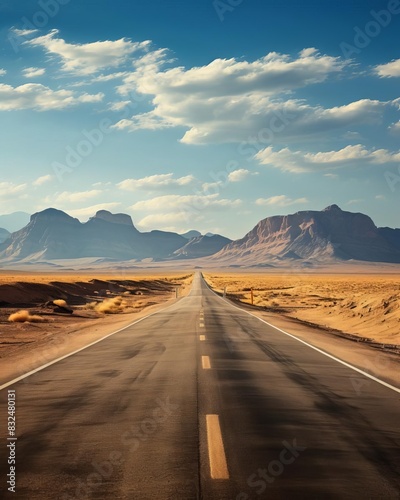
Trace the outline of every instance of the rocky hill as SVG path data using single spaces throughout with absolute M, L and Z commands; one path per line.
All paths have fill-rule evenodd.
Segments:
M 248 233 L 244 237 L 229 244 L 213 256 L 213 260 L 245 264 L 259 264 L 288 259 L 298 259 L 319 262 L 327 262 L 335 260 L 347 260 L 352 259 L 362 261 L 400 263 L 400 245 L 399 230 L 384 228 L 378 229 L 369 216 L 359 213 L 353 213 L 341 210 L 337 205 L 332 205 L 321 211 L 301 211 L 291 215 L 270 217 L 261 221 Z

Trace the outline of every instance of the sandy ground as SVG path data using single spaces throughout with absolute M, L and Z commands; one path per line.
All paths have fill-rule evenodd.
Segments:
M 382 276 L 374 274 L 348 275 L 342 274 L 308 274 L 297 275 L 293 274 L 281 275 L 269 274 L 205 273 L 206 279 L 216 291 L 222 292 L 226 286 L 227 296 L 250 305 L 251 301 L 251 290 L 253 290 L 254 305 L 271 313 L 277 313 L 325 328 L 334 329 L 362 340 L 400 347 L 400 274 Z
M 6 382 L 78 349 L 176 301 L 176 288 L 180 297 L 186 295 L 190 289 L 192 275 L 165 274 L 150 276 L 141 275 L 139 280 L 136 276 L 103 276 L 99 279 L 75 274 L 62 275 L 56 274 L 48 275 L 0 273 L 0 383 Z M 22 309 L 27 310 L 29 314 L 42 318 L 41 322 L 9 322 L 9 316 Z M 108 313 L 100 312 L 94 308 L 96 304 L 112 303 L 118 296 L 120 305 Z M 69 314 L 48 303 L 59 299 L 65 300 L 74 312 Z

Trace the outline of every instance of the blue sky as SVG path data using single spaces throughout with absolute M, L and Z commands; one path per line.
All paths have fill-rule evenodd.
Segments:
M 334 0 L 321 1 L 241 0 L 129 1 L 25 0 L 7 1 L 0 5 L 0 121 L 1 147 L 0 170 L 0 214 L 21 210 L 31 213 L 53 206 L 85 221 L 100 208 L 129 213 L 140 230 L 163 229 L 182 232 L 191 229 L 218 232 L 234 238 L 241 237 L 263 217 L 309 209 L 321 209 L 335 202 L 345 210 L 366 212 L 379 225 L 399 226 L 400 160 L 400 51 L 399 47 L 400 1 Z

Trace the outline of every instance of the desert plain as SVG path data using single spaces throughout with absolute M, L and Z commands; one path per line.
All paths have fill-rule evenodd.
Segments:
M 10 380 L 89 344 L 171 303 L 189 292 L 194 273 L 187 270 L 163 270 L 155 272 L 135 269 L 132 273 L 102 272 L 81 274 L 74 272 L 50 273 L 0 272 L 0 356 L 1 368 L 0 381 Z M 247 271 L 211 270 L 203 273 L 207 282 L 215 291 L 263 318 L 277 326 L 338 355 L 350 362 L 356 362 L 351 350 L 355 342 L 391 357 L 393 369 L 398 370 L 400 359 L 400 273 L 394 273 L 280 273 L 256 270 Z M 340 345 L 335 346 L 333 337 L 340 337 Z
M 312 273 L 292 274 L 258 273 L 244 274 L 206 273 L 205 277 L 214 290 L 220 293 L 226 292 L 228 298 L 247 304 L 251 304 L 253 294 L 253 305 L 258 308 L 293 319 L 306 324 L 343 333 L 358 340 L 400 348 L 400 274 L 322 274 Z

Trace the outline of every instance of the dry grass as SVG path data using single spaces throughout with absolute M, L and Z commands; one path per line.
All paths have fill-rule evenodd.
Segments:
M 106 314 L 117 314 L 129 311 L 132 309 L 132 305 L 128 301 L 124 300 L 121 296 L 117 296 L 112 298 L 106 299 L 101 302 L 91 302 L 86 305 L 86 309 L 93 310 L 99 313 Z
M 36 315 L 32 315 L 26 310 L 22 310 L 14 313 L 9 316 L 8 320 L 9 322 L 20 323 L 36 323 L 42 322 L 46 321 L 40 316 Z
M 308 274 L 301 275 L 253 274 L 224 274 L 206 274 L 206 278 L 213 288 L 221 292 L 225 286 L 228 294 L 246 303 L 251 303 L 251 289 L 253 290 L 254 304 L 288 316 L 375 340 L 383 343 L 400 344 L 400 275 L 374 275 L 370 274 L 354 275 L 326 275 Z

